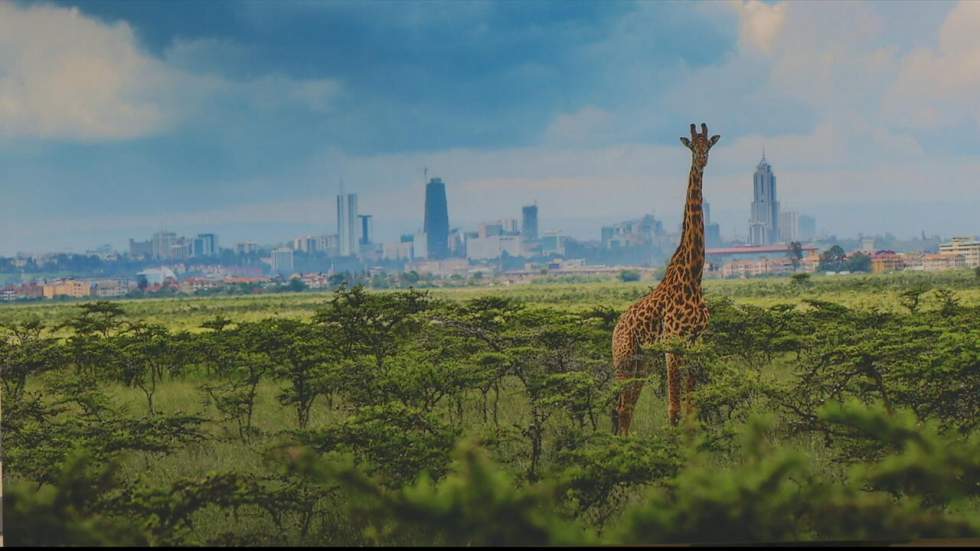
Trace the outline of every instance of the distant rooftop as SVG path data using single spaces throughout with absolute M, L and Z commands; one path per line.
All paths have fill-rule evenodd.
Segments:
M 746 254 L 775 253 L 786 252 L 790 250 L 788 245 L 771 245 L 767 246 L 740 246 L 734 247 L 706 248 L 705 255 L 723 255 Z M 813 251 L 819 249 L 813 245 L 802 245 L 802 250 L 807 251 Z

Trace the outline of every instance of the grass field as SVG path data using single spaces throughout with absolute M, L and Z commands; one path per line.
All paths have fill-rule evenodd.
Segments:
M 787 277 L 729 280 L 709 279 L 704 281 L 706 296 L 727 296 L 739 303 L 767 307 L 776 304 L 800 304 L 806 299 L 816 299 L 862 309 L 876 308 L 894 312 L 902 310 L 898 294 L 916 285 L 953 289 L 964 306 L 980 305 L 980 280 L 971 270 L 941 273 L 895 273 L 879 275 L 813 275 L 809 286 L 800 286 Z M 329 291 L 318 292 L 264 294 L 249 296 L 231 296 L 155 298 L 119 300 L 131 317 L 153 320 L 176 330 L 198 330 L 201 322 L 219 315 L 238 320 L 251 321 L 273 317 L 308 319 L 331 295 Z M 515 298 L 531 305 L 579 311 L 601 305 L 621 310 L 652 289 L 656 281 L 625 282 L 610 280 L 601 282 L 498 285 L 492 286 L 424 289 L 434 297 L 456 302 L 489 295 Z M 75 305 L 85 300 L 66 302 L 42 302 L 0 305 L 0 324 L 31 316 L 56 325 L 75 315 Z M 394 291 L 378 290 L 382 293 Z

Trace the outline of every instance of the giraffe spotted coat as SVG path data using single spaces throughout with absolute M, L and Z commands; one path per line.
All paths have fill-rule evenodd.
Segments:
M 613 332 L 613 362 L 616 379 L 623 384 L 614 416 L 615 429 L 618 434 L 627 435 L 632 421 L 634 409 L 643 385 L 642 380 L 630 380 L 645 377 L 650 373 L 650 366 L 640 355 L 641 345 L 656 343 L 671 337 L 695 339 L 708 327 L 709 313 L 703 299 L 701 284 L 704 264 L 704 224 L 702 206 L 702 177 L 710 149 L 721 136 L 708 137 L 707 126 L 702 123 L 702 132 L 697 134 L 695 125 L 691 124 L 691 139 L 681 138 L 682 143 L 692 151 L 692 163 L 689 178 L 681 240 L 667 267 L 664 277 L 654 290 L 631 306 L 621 315 Z M 667 353 L 668 418 L 673 425 L 678 423 L 681 406 L 681 371 L 684 363 L 680 355 Z M 688 373 L 687 392 L 693 388 L 694 378 Z

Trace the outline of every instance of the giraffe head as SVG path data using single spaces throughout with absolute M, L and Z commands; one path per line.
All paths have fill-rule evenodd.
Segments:
M 691 138 L 681 137 L 681 142 L 692 151 L 693 161 L 695 165 L 703 168 L 707 163 L 709 150 L 720 139 L 720 135 L 716 135 L 709 138 L 706 123 L 701 123 L 702 133 L 697 133 L 695 124 L 690 125 Z

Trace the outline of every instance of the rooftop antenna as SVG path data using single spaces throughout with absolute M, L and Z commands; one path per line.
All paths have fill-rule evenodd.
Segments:
M 765 145 L 763 145 L 762 158 L 763 162 L 764 161 L 766 160 L 765 153 Z
M 342 197 L 345 193 L 344 192 L 344 183 L 343 178 L 344 177 L 340 176 L 340 194 Z

